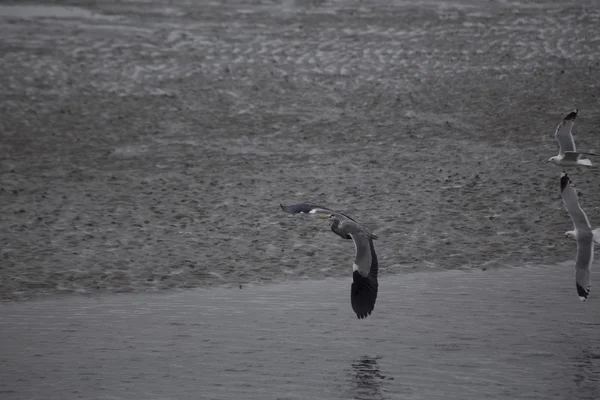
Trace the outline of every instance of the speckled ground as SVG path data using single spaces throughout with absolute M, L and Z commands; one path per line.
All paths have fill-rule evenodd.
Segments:
M 138 291 L 349 275 L 353 245 L 332 235 L 324 222 L 281 214 L 278 202 L 314 201 L 347 212 L 377 232 L 381 276 L 425 269 L 493 268 L 507 265 L 554 264 L 574 259 L 575 244 L 562 236 L 572 226 L 561 204 L 557 183 L 560 169 L 544 162 L 558 151 L 552 135 L 563 114 L 577 107 L 580 111 L 575 128 L 578 147 L 600 150 L 600 4 L 592 1 L 541 1 L 521 3 L 505 1 L 413 2 L 355 1 L 279 1 L 164 2 L 108 1 L 92 5 L 82 1 L 37 2 L 34 8 L 0 5 L 0 280 L 0 298 L 15 299 L 60 292 Z M 600 225 L 598 171 L 591 169 L 571 172 L 572 180 L 582 193 L 581 202 L 594 226 Z

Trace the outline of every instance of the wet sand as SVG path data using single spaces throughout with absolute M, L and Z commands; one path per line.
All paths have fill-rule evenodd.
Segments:
M 377 233 L 382 276 L 414 271 L 551 264 L 573 259 L 574 246 L 561 235 L 572 226 L 559 198 L 558 169 L 544 162 L 558 151 L 552 135 L 563 114 L 577 107 L 576 141 L 581 149 L 599 149 L 600 101 L 600 7 L 594 2 L 537 1 L 524 4 L 504 1 L 412 2 L 348 1 L 166 2 L 37 2 L 28 7 L 0 6 L 0 85 L 4 89 L 0 105 L 0 298 L 10 300 L 65 293 L 135 292 L 348 276 L 352 246 L 331 236 L 322 223 L 291 218 L 279 212 L 278 202 L 312 201 L 348 212 Z M 581 202 L 594 226 L 600 222 L 597 170 L 572 171 L 572 180 L 582 193 Z
M 569 264 L 479 271 L 422 272 L 383 279 L 375 312 L 365 320 L 357 320 L 349 304 L 349 278 L 232 288 L 197 289 L 183 293 L 105 295 L 4 304 L 0 310 L 0 391 L 4 400 L 42 398 L 49 399 L 105 398 L 118 399 L 358 399 L 596 399 L 600 397 L 600 309 L 597 296 L 582 304 L 573 291 L 573 275 Z

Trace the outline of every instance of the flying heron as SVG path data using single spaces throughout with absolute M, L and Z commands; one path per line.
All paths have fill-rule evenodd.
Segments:
M 332 232 L 345 239 L 353 239 L 355 246 L 355 259 L 353 265 L 353 281 L 351 287 L 351 305 L 358 318 L 362 319 L 370 315 L 374 308 L 378 291 L 378 261 L 373 242 L 378 237 L 349 216 L 318 205 L 301 203 L 287 206 L 279 204 L 284 212 L 295 214 L 301 213 L 314 214 L 323 219 L 329 219 Z

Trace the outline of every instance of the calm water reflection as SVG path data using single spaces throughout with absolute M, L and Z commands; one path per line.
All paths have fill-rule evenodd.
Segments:
M 383 277 L 377 307 L 367 320 L 357 320 L 348 303 L 349 280 L 325 280 L 229 289 L 224 288 L 155 295 L 114 295 L 91 298 L 75 296 L 62 299 L 0 304 L 0 390 L 3 400 L 39 398 L 62 400 L 83 398 L 247 400 L 284 399 L 294 400 L 471 399 L 599 399 L 600 353 L 600 296 L 581 303 L 574 290 L 572 268 L 546 266 L 482 271 L 452 271 Z M 536 296 L 531 296 L 531 283 L 536 286 Z
M 586 346 L 586 348 L 582 348 L 578 356 L 573 359 L 573 381 L 581 394 L 581 399 L 597 400 L 600 395 L 600 374 L 598 374 L 598 366 L 600 363 L 600 353 L 596 353 Z M 600 337 L 600 330 L 599 331 L 599 339 Z M 598 327 L 600 329 L 600 323 Z
M 379 365 L 377 361 L 378 357 L 364 356 L 352 363 L 352 368 L 354 372 L 354 382 L 355 386 L 353 392 L 353 398 L 359 400 L 376 400 L 384 398 L 382 391 L 382 380 L 386 379 L 381 373 Z

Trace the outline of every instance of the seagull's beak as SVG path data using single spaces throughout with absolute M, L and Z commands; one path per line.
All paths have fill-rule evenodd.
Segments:
M 321 215 L 319 216 L 318 217 L 318 218 L 323 219 L 327 219 L 330 217 L 326 215 Z

